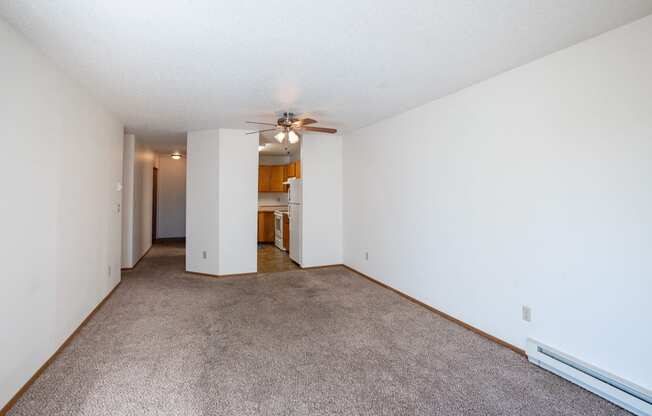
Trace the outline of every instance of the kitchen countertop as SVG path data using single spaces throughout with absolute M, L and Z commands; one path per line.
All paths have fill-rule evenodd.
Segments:
M 272 206 L 258 206 L 258 212 L 273 212 L 280 209 L 281 210 L 288 210 L 288 206 L 286 205 L 274 205 Z

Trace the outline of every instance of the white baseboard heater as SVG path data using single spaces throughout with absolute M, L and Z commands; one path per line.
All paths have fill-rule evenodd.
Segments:
M 529 361 L 570 381 L 596 394 L 637 415 L 644 416 L 652 416 L 652 392 L 600 369 L 532 339 L 528 339 L 526 350 Z

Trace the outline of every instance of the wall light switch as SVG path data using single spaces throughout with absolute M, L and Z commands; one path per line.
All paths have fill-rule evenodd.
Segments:
M 206 251 L 202 251 L 202 255 L 203 259 L 207 259 L 207 253 Z
M 531 314 L 532 312 L 530 307 L 525 305 L 523 305 L 522 308 L 522 319 L 527 322 L 531 322 Z

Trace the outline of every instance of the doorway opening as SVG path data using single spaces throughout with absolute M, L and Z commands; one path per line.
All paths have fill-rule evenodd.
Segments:
M 301 198 L 300 200 L 301 176 L 300 144 L 279 143 L 271 136 L 261 133 L 260 137 L 258 173 L 258 213 L 257 222 L 258 226 L 257 239 L 258 243 L 257 258 L 257 273 L 266 273 L 295 270 L 299 270 L 301 261 L 300 240 Z
M 154 159 L 154 166 L 152 170 L 152 228 L 151 232 L 152 242 L 152 249 L 149 255 L 160 264 L 167 266 L 171 270 L 185 270 L 185 237 L 186 197 L 186 160 L 183 153 L 176 151 L 171 154 L 164 150 L 156 153 Z M 179 144 L 177 148 L 182 150 L 185 146 Z

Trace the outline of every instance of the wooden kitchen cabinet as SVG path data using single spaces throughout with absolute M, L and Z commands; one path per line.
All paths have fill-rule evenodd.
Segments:
M 273 243 L 275 240 L 275 231 L 274 216 L 274 212 L 266 212 L 258 211 L 258 243 Z
M 295 162 L 293 162 L 286 166 L 286 174 L 287 178 L 294 178 L 296 174 L 295 171 Z
M 271 166 L 271 176 L 269 190 L 271 192 L 285 192 L 284 185 L 283 185 L 285 173 L 285 166 L 281 165 L 277 166 Z
M 287 165 L 267 166 L 259 166 L 258 179 L 258 192 L 287 192 L 288 188 L 282 183 L 287 181 L 288 178 L 301 178 L 301 164 L 299 160 L 296 161 Z
M 296 160 L 294 163 L 295 175 L 296 179 L 301 178 L 301 162 L 300 160 Z
M 277 166 L 259 166 L 258 177 L 258 192 L 284 192 L 285 190 L 283 183 L 286 179 L 285 165 L 279 165 Z
M 301 178 L 301 164 L 300 160 L 296 160 L 286 166 L 286 174 L 288 178 Z
M 286 181 L 290 178 L 294 178 L 295 174 L 294 163 L 291 163 L 285 166 L 285 181 Z M 289 185 L 284 185 L 284 192 L 287 192 L 289 189 Z
M 263 241 L 262 240 L 264 235 L 264 213 L 259 211 L 258 214 L 257 225 L 258 229 L 257 234 L 257 240 L 259 243 Z
M 283 247 L 287 250 L 289 251 L 290 231 L 289 233 L 289 217 L 287 213 L 286 213 L 284 214 L 283 215 Z
M 259 166 L 258 177 L 258 192 L 270 192 L 270 185 L 271 177 L 272 169 L 271 171 L 272 166 Z

